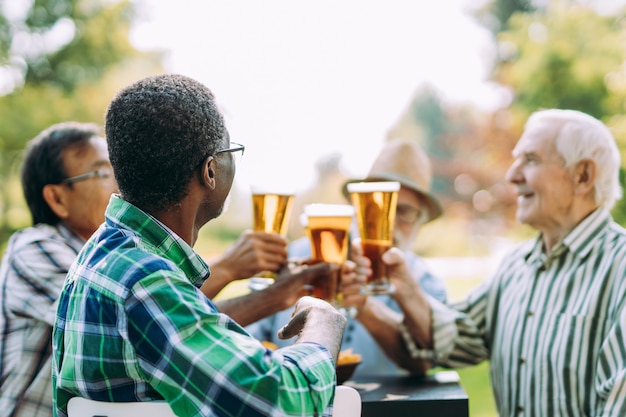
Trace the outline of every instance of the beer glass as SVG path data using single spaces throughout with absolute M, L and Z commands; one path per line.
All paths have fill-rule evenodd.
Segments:
M 311 256 L 313 261 L 343 264 L 347 257 L 349 242 L 348 234 L 354 213 L 354 209 L 351 205 L 343 204 L 309 204 L 304 207 L 304 219 L 306 223 L 306 231 L 311 243 Z M 311 295 L 329 302 L 337 307 L 341 305 L 339 289 L 340 281 L 340 271 L 338 270 L 328 276 L 318 276 L 311 283 Z
M 285 236 L 286 234 L 295 194 L 295 191 L 288 189 L 280 189 L 276 187 L 254 185 L 251 187 L 253 210 L 253 230 L 279 234 Z M 248 285 L 250 289 L 256 290 L 260 290 L 265 288 L 273 283 L 277 271 L 264 271 L 250 278 Z
M 386 181 L 382 182 L 367 182 L 351 183 L 346 186 L 355 210 L 363 252 L 371 261 L 372 274 L 367 278 L 363 293 L 368 294 L 386 294 L 393 291 L 388 276 L 386 266 L 380 257 L 391 247 L 393 239 L 393 233 L 398 195 L 401 183 L 393 181 Z

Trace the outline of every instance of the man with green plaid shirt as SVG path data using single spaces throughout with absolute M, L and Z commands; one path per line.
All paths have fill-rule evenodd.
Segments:
M 192 248 L 200 228 L 223 211 L 235 174 L 234 153 L 243 152 L 243 146 L 231 142 L 212 94 L 205 86 L 187 77 L 176 75 L 161 75 L 140 80 L 119 92 L 108 107 L 105 124 L 110 157 L 120 193 L 111 197 L 104 224 L 88 241 L 70 270 L 60 298 L 53 338 L 53 395 L 56 416 L 67 416 L 67 402 L 75 396 L 114 402 L 166 400 L 176 414 L 182 416 L 296 416 L 329 415 L 335 386 L 335 365 L 346 319 L 326 302 L 308 297 L 299 300 L 292 319 L 280 332 L 283 338 L 298 337 L 293 345 L 274 351 L 266 349 L 231 318 L 221 313 L 199 289 L 210 273 L 208 266 Z M 319 273 L 328 272 L 330 265 L 319 267 Z

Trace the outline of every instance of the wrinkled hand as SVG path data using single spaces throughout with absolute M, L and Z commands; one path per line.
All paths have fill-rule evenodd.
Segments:
M 392 247 L 382 255 L 382 260 L 387 266 L 387 271 L 391 282 L 395 288 L 395 292 L 392 296 L 397 299 L 404 297 L 410 297 L 420 290 L 419 286 L 412 277 L 412 274 L 407 263 L 403 252 L 399 248 Z
M 248 278 L 262 271 L 278 271 L 287 261 L 287 239 L 277 234 L 250 230 L 246 230 L 240 236 L 236 242 L 229 247 L 216 262 L 215 269 L 221 268 L 224 270 L 229 271 L 231 280 L 235 280 Z
M 297 336 L 296 343 L 301 342 L 314 342 L 322 344 L 328 348 L 335 361 L 337 360 L 337 356 L 341 345 L 341 341 L 346 322 L 346 318 L 331 305 L 323 300 L 308 296 L 299 299 L 289 322 L 282 327 L 278 332 L 279 339 L 287 339 Z

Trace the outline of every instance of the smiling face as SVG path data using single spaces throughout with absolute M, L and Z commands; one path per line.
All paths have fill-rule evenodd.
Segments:
M 573 212 L 572 208 L 575 202 L 575 179 L 574 170 L 565 167 L 563 158 L 557 153 L 556 142 L 557 126 L 544 121 L 528 128 L 523 134 L 513 152 L 514 161 L 506 175 L 506 179 L 514 185 L 517 196 L 517 219 L 520 223 L 529 225 L 547 235 L 563 235 L 563 229 L 567 229 L 572 223 Z

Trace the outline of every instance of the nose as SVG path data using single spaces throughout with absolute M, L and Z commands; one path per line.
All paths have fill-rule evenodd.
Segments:
M 114 177 L 112 180 L 111 185 L 112 193 L 116 193 L 116 194 L 120 192 L 119 189 L 117 182 Z
M 523 181 L 523 178 L 520 167 L 521 167 L 521 163 L 517 160 L 511 164 L 505 175 L 505 180 L 508 182 L 515 184 Z

